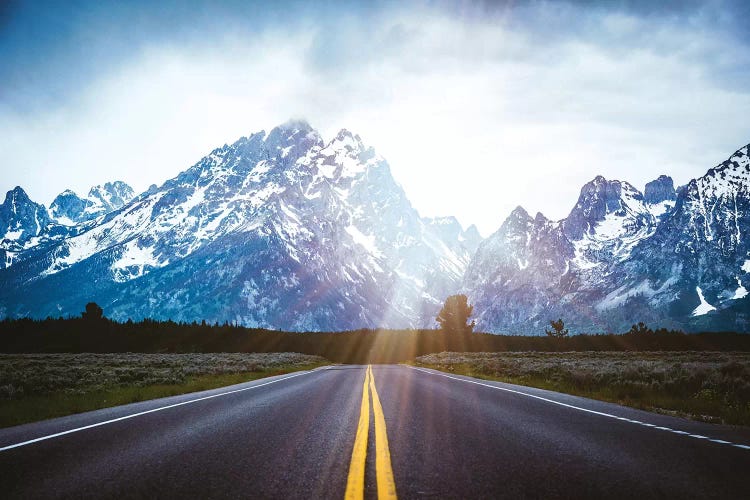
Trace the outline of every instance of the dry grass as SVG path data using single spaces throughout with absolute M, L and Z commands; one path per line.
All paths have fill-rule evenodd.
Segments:
M 706 421 L 745 425 L 750 425 L 750 353 L 714 352 L 569 352 L 557 353 L 535 352 L 518 352 L 514 353 L 444 353 L 421 356 L 416 359 L 419 365 L 457 373 L 537 387 L 609 401 L 649 410 L 673 414 Z
M 125 353 L 121 354 L 22 354 L 12 355 L 0 354 L 0 427 L 150 399 L 219 387 L 298 370 L 307 369 L 327 364 L 326 360 L 320 357 L 293 353 L 251 353 L 141 354 Z

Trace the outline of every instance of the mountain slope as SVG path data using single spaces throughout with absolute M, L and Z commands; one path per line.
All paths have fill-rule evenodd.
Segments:
M 73 191 L 67 190 L 56 197 L 48 212 L 44 205 L 33 202 L 22 188 L 18 187 L 7 193 L 5 202 L 0 207 L 0 269 L 11 266 L 30 256 L 37 255 L 41 250 L 62 240 L 80 233 L 91 227 L 95 223 L 95 219 L 119 208 L 134 197 L 132 187 L 120 181 L 92 187 L 87 198 L 80 198 Z
M 549 222 L 540 214 L 533 220 L 520 207 L 513 212 L 498 231 L 481 244 L 467 271 L 464 288 L 478 311 L 478 328 L 488 331 L 541 334 L 548 321 L 561 317 L 577 332 L 625 331 L 633 323 L 644 321 L 652 325 L 690 330 L 717 329 L 745 330 L 750 326 L 746 286 L 750 286 L 750 247 L 745 233 L 750 230 L 750 170 L 747 145 L 704 176 L 692 181 L 676 194 L 671 178 L 663 176 L 647 184 L 645 196 L 628 183 L 607 180 L 599 176 L 583 187 L 578 201 L 567 218 L 556 222 Z
M 14 285 L 0 299 L 7 315 L 77 314 L 86 301 L 97 300 L 109 316 L 118 319 L 150 317 L 183 320 L 235 321 L 246 325 L 295 330 L 320 330 L 388 326 L 419 326 L 438 309 L 443 296 L 455 292 L 479 236 L 475 229 L 464 232 L 454 220 L 437 221 L 421 219 L 392 177 L 387 162 L 357 136 L 344 130 L 327 143 L 305 122 L 289 122 L 267 133 L 263 131 L 216 149 L 188 170 L 139 196 L 77 235 L 66 239 L 53 248 L 8 269 L 1 279 Z
M 94 187 L 85 199 L 68 190 L 56 198 L 49 215 L 43 205 L 33 203 L 19 187 L 9 193 L 0 208 L 0 317 L 79 315 L 86 301 L 97 301 L 111 318 L 229 321 L 251 326 L 292 330 L 334 330 L 387 327 L 431 327 L 445 297 L 463 290 L 474 305 L 479 331 L 542 334 L 550 319 L 563 318 L 574 333 L 622 332 L 641 320 L 653 327 L 681 328 L 689 331 L 727 329 L 746 331 L 750 326 L 750 238 L 750 164 L 747 145 L 718 166 L 676 190 L 671 178 L 663 175 L 647 184 L 643 193 L 627 182 L 597 177 L 582 187 L 578 200 L 567 217 L 556 222 L 517 207 L 494 234 L 483 241 L 474 226 L 464 230 L 454 217 L 421 218 L 392 176 L 387 162 L 355 134 L 343 129 L 327 142 L 305 122 L 293 121 L 219 147 L 179 175 L 136 196 L 123 182 Z
M 720 328 L 746 330 L 750 324 L 746 289 L 750 284 L 750 197 L 750 163 L 747 145 L 720 165 L 709 170 L 706 175 L 690 181 L 680 193 L 670 217 L 661 224 L 654 236 L 638 248 L 626 269 L 630 275 L 639 277 L 648 284 L 648 305 L 671 317 L 677 317 L 690 328 Z

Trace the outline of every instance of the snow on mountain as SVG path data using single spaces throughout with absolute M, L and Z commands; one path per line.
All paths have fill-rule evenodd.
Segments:
M 7 193 L 4 201 L 0 206 L 0 269 L 11 265 L 16 259 L 18 254 L 28 244 L 33 244 L 34 239 L 38 238 L 49 222 L 49 217 L 44 206 L 31 201 L 26 192 L 21 187 L 17 187 Z
M 628 259 L 634 247 L 654 233 L 657 222 L 639 191 L 628 183 L 598 176 L 582 187 L 578 201 L 566 219 L 552 222 L 539 213 L 533 219 L 521 206 L 515 209 L 497 232 L 483 242 L 469 266 L 463 285 L 478 312 L 478 328 L 490 331 L 516 331 L 540 334 L 550 319 L 564 316 L 572 327 L 598 332 L 607 324 L 597 320 L 595 306 L 605 295 L 597 286 L 617 276 L 613 266 Z
M 549 320 L 564 317 L 573 330 L 581 332 L 624 331 L 633 323 L 644 321 L 652 325 L 693 330 L 720 328 L 746 330 L 750 324 L 750 310 L 746 288 L 750 279 L 745 269 L 750 253 L 750 239 L 744 236 L 750 227 L 750 166 L 748 162 L 748 147 L 743 147 L 725 162 L 675 192 L 671 177 L 662 176 L 646 185 L 646 196 L 626 182 L 605 180 L 601 175 L 584 186 L 577 203 L 567 218 L 557 222 L 546 221 L 541 215 L 533 219 L 520 207 L 510 215 L 498 232 L 482 243 L 466 274 L 463 286 L 479 313 L 478 328 L 489 331 L 540 334 Z
M 547 315 L 550 305 L 560 300 L 558 289 L 564 287 L 570 276 L 570 262 L 575 256 L 574 246 L 565 237 L 561 223 L 548 220 L 540 212 L 533 218 L 521 207 L 516 207 L 498 231 L 482 242 L 468 267 L 464 280 L 464 288 L 476 310 L 478 329 L 488 331 L 506 331 L 519 325 L 532 329 L 543 324 L 539 318 Z
M 742 267 L 750 254 L 750 239 L 745 235 L 750 229 L 750 164 L 747 145 L 720 165 L 711 169 L 703 176 L 689 182 L 680 192 L 669 216 L 661 222 L 654 236 L 639 247 L 627 269 L 629 274 L 640 276 L 659 292 L 648 298 L 648 305 L 664 314 L 682 316 L 706 303 L 716 309 L 715 314 L 706 307 L 695 327 L 714 326 L 729 329 L 746 329 L 748 325 L 747 300 L 742 291 L 750 282 Z
M 84 219 L 82 217 L 86 207 L 86 201 L 78 196 L 73 190 L 65 190 L 56 197 L 50 206 L 50 213 L 51 217 L 61 224 L 67 226 L 72 226 Z
M 657 179 L 646 184 L 644 192 L 644 200 L 651 213 L 658 218 L 668 213 L 674 207 L 677 195 L 672 178 L 665 175 L 660 175 Z
M 78 314 L 89 300 L 101 304 L 110 318 L 231 321 L 250 326 L 302 331 L 389 327 L 431 327 L 445 297 L 463 290 L 475 306 L 478 330 L 540 335 L 550 319 L 563 318 L 573 332 L 623 331 L 641 320 L 654 327 L 747 330 L 750 325 L 750 237 L 750 165 L 747 146 L 703 176 L 675 190 L 672 179 L 664 175 L 647 184 L 643 194 L 629 183 L 598 176 L 582 187 L 578 200 L 567 217 L 556 222 L 517 207 L 496 232 L 484 241 L 474 226 L 464 230 L 454 217 L 421 218 L 389 171 L 389 164 L 358 136 L 344 129 L 327 142 L 305 122 L 293 121 L 215 149 L 187 170 L 137 196 L 122 182 L 93 188 L 85 199 L 68 190 L 55 199 L 50 218 L 43 206 L 32 203 L 20 188 L 9 193 L 0 209 L 3 267 L 0 271 L 0 315 L 15 317 Z
M 0 236 L 9 240 L 20 242 L 26 241 L 40 234 L 49 221 L 48 215 L 44 206 L 31 201 L 25 191 L 21 187 L 17 187 L 7 193 L 4 201 L 0 208 Z
M 692 311 L 692 316 L 701 316 L 717 309 L 706 301 L 703 295 L 701 288 L 698 285 L 696 288 L 696 292 L 698 295 L 700 302 L 698 306 Z
M 133 191 L 127 184 L 117 181 L 92 188 L 87 198 L 80 198 L 73 191 L 67 190 L 56 197 L 48 212 L 44 205 L 31 201 L 23 189 L 19 187 L 7 193 L 5 203 L 0 206 L 0 224 L 4 230 L 0 239 L 0 269 L 9 267 L 51 245 L 85 231 L 96 217 L 102 216 L 120 207 L 128 200 L 133 198 Z
M 609 181 L 598 175 L 594 180 L 586 184 L 582 189 L 578 202 L 562 225 L 565 236 L 574 244 L 576 257 L 572 261 L 578 269 L 589 269 L 606 263 L 613 259 L 626 260 L 635 244 L 652 235 L 656 227 L 656 219 L 646 204 L 643 195 L 629 183 L 618 181 Z
M 134 198 L 133 188 L 121 181 L 115 181 L 92 187 L 86 198 L 81 198 L 74 192 L 70 190 L 65 190 L 55 198 L 50 206 L 50 216 L 58 223 L 65 226 L 70 226 L 90 220 L 118 209 Z
M 357 136 L 343 129 L 327 143 L 306 122 L 289 122 L 266 133 L 262 131 L 216 149 L 181 174 L 135 198 L 79 234 L 67 238 L 48 251 L 13 268 L 4 277 L 26 291 L 24 297 L 0 295 L 6 314 L 15 315 L 31 310 L 38 314 L 77 313 L 85 302 L 95 299 L 113 318 L 144 317 L 241 322 L 246 325 L 299 330 L 419 326 L 431 321 L 445 296 L 456 292 L 465 268 L 478 242 L 476 227 L 464 231 L 453 218 L 439 221 L 422 219 L 392 177 L 387 162 Z M 71 286 L 83 276 L 88 278 L 82 285 Z

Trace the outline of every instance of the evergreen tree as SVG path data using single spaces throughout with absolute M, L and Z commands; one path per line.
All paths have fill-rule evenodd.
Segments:
M 632 334 L 651 334 L 655 332 L 649 328 L 648 328 L 644 322 L 640 322 L 636 325 L 635 323 L 627 333 Z
M 475 323 L 472 319 L 471 324 L 468 321 L 473 312 L 473 305 L 469 305 L 466 295 L 461 294 L 449 296 L 446 300 L 445 303 L 435 320 L 440 324 L 440 330 L 449 333 L 455 334 L 472 333 Z
M 550 324 L 553 330 L 545 329 L 546 334 L 551 337 L 560 338 L 567 337 L 569 333 L 568 329 L 565 329 L 563 320 L 561 318 L 556 321 L 552 320 L 551 319 Z
M 88 320 L 101 320 L 103 317 L 103 309 L 99 305 L 94 302 L 90 302 L 85 305 L 85 310 L 82 314 L 82 318 Z

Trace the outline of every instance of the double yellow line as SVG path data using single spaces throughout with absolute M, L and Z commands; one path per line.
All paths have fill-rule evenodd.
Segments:
M 396 490 L 393 476 L 384 415 L 373 377 L 371 365 L 368 365 L 364 382 L 360 416 L 351 459 L 345 496 L 346 500 L 358 500 L 364 498 L 364 481 L 370 418 L 370 391 L 372 394 L 372 401 L 375 425 L 376 463 L 376 472 L 378 499 L 397 499 Z

